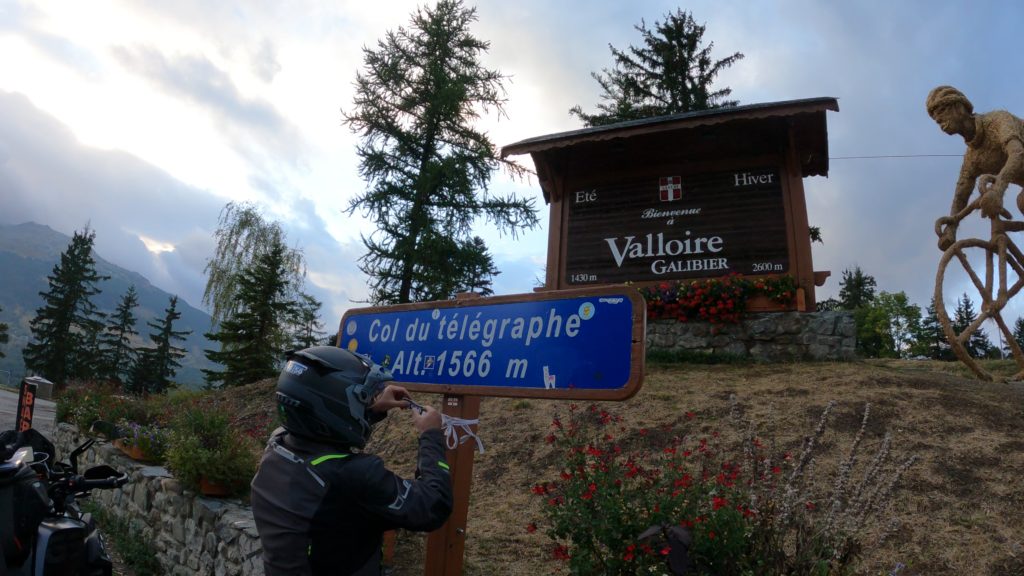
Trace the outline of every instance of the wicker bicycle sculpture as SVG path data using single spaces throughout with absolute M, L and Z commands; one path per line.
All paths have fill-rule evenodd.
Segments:
M 944 251 L 939 263 L 935 284 L 935 306 L 938 319 L 954 353 L 980 379 L 993 380 L 993 375 L 981 367 L 968 352 L 966 344 L 987 320 L 993 320 L 1008 344 L 1019 371 L 1009 378 L 1016 381 L 1024 378 L 1024 355 L 1002 313 L 1007 304 L 1024 286 L 1024 255 L 1010 237 L 1010 233 L 1024 231 L 1024 222 L 1015 221 L 1003 205 L 1003 197 L 1009 183 L 1024 187 L 1024 122 L 1004 110 L 974 115 L 972 105 L 961 92 L 949 86 L 940 86 L 929 93 L 926 104 L 929 114 L 947 134 L 962 136 L 967 145 L 949 216 L 939 218 L 935 225 L 939 248 Z M 981 296 L 980 312 L 973 322 L 958 333 L 951 323 L 943 300 L 943 285 L 947 269 L 954 262 L 960 265 Z M 977 209 L 991 224 L 990 239 L 971 238 L 956 240 L 956 231 L 960 222 Z M 1024 191 L 1017 196 L 1017 208 L 1024 213 Z M 976 185 L 979 195 L 969 201 Z M 980 271 L 979 261 L 984 261 L 984 270 Z

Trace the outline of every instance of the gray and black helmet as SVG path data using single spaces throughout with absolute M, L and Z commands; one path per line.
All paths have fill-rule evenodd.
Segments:
M 341 348 L 326 346 L 319 346 L 286 353 L 287 362 L 278 379 L 276 397 L 284 425 L 289 432 L 312 440 L 361 449 L 370 437 L 371 427 L 367 412 L 375 397 L 392 378 L 390 373 L 366 357 Z

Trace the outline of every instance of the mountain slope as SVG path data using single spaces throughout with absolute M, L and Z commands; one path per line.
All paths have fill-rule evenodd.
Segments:
M 0 384 L 16 382 L 25 372 L 21 352 L 31 336 L 29 323 L 42 303 L 39 293 L 48 289 L 47 278 L 72 239 L 44 225 L 30 223 L 0 227 L 0 321 L 9 324 L 10 341 L 2 350 L 6 357 L 0 359 Z M 101 291 L 93 300 L 100 311 L 112 312 L 130 286 L 134 286 L 139 295 L 139 306 L 135 311 L 140 339 L 137 345 L 148 346 L 151 329 L 146 322 L 162 320 L 171 295 L 154 286 L 143 276 L 110 263 L 94 252 L 97 273 L 111 278 L 98 284 Z M 214 367 L 203 355 L 203 349 L 215 347 L 203 335 L 211 326 L 210 316 L 179 298 L 177 309 L 182 316 L 175 324 L 175 329 L 192 331 L 185 341 L 179 345 L 187 350 L 176 378 L 179 383 L 192 387 L 199 387 L 203 381 L 200 369 Z

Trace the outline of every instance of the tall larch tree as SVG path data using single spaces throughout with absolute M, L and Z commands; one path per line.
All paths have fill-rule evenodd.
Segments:
M 704 45 L 705 26 L 696 23 L 691 13 L 677 9 L 674 13 L 666 14 L 664 21 L 656 21 L 652 30 L 643 22 L 634 28 L 641 34 L 643 45 L 621 50 L 609 45 L 614 61 L 613 68 L 590 74 L 600 84 L 602 102 L 597 105 L 598 111 L 592 114 L 585 113 L 579 105 L 571 109 L 570 113 L 580 119 L 588 127 L 605 125 L 625 121 L 737 105 L 738 101 L 728 99 L 732 91 L 729 87 L 715 88 L 711 86 L 719 73 L 744 57 L 739 51 L 717 61 L 712 58 L 713 41 Z
M 26 368 L 54 382 L 60 388 L 70 379 L 88 376 L 89 354 L 87 335 L 98 330 L 100 314 L 91 299 L 101 291 L 95 284 L 110 277 L 98 274 L 92 252 L 96 233 L 88 228 L 74 233 L 73 238 L 48 277 L 48 290 L 39 293 L 44 301 L 30 324 L 32 339 L 22 351 Z
M 504 76 L 483 66 L 480 59 L 490 44 L 473 36 L 468 28 L 476 19 L 476 11 L 457 0 L 441 0 L 433 7 L 420 8 L 412 15 L 409 27 L 387 33 L 375 48 L 364 48 L 364 68 L 356 76 L 353 108 L 344 114 L 345 123 L 363 139 L 357 149 L 361 173 L 369 188 L 350 202 L 349 213 L 360 211 L 376 223 L 377 231 L 362 238 L 367 251 L 360 259 L 360 269 L 370 276 L 370 301 L 379 305 L 453 297 L 453 293 L 484 284 L 492 270 L 478 264 L 489 256 L 486 246 L 471 237 L 473 224 L 482 219 L 501 232 L 515 235 L 518 230 L 535 226 L 538 222 L 533 200 L 493 194 L 488 189 L 492 173 L 502 165 L 515 175 L 522 174 L 522 166 L 500 158 L 488 136 L 473 126 L 483 111 L 504 114 Z M 452 286 L 451 279 L 472 279 L 463 286 Z

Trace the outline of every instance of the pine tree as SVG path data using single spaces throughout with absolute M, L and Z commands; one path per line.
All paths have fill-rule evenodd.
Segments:
M 631 46 L 625 52 L 609 45 L 614 61 L 614 68 L 591 74 L 603 91 L 597 114 L 585 114 L 579 105 L 571 109 L 570 113 L 581 119 L 585 126 L 599 126 L 618 122 L 692 111 L 734 106 L 739 102 L 727 99 L 731 92 L 729 87 L 713 90 L 711 85 L 719 73 L 744 57 L 739 51 L 715 62 L 710 55 L 714 42 L 703 45 L 705 26 L 697 24 L 690 13 L 678 9 L 675 13 L 666 14 L 664 22 L 655 22 L 654 29 L 648 29 L 643 21 L 635 29 L 640 32 L 643 43 L 642 47 Z
M 933 296 L 927 308 L 916 339 L 918 344 L 916 351 L 932 359 L 941 360 L 952 360 L 954 355 L 937 316 L 936 302 Z
M 1012 335 L 1018 346 L 1024 349 L 1024 316 L 1016 318 L 1012 331 Z M 1008 356 L 1012 355 L 1012 352 L 1008 344 L 1004 348 L 1004 354 Z
M 0 345 L 4 345 L 8 343 L 9 339 L 8 329 L 8 325 L 5 323 L 0 323 Z M 0 358 L 4 358 L 5 354 L 2 348 L 0 348 Z M 0 311 L 2 311 L 2 307 L 0 307 Z
M 283 243 L 278 243 L 259 255 L 249 267 L 241 272 L 237 280 L 237 310 L 234 315 L 221 323 L 217 332 L 205 334 L 208 339 L 220 343 L 220 351 L 206 350 L 207 358 L 225 367 L 223 371 L 203 370 L 209 386 L 238 386 L 275 376 L 279 369 L 279 360 L 285 348 L 289 343 L 286 325 L 294 316 L 294 303 L 288 298 L 286 272 L 286 248 Z
M 464 7 L 460 0 L 440 0 L 435 6 L 418 9 L 412 16 L 410 27 L 388 33 L 375 49 L 364 48 L 364 70 L 357 74 L 353 111 L 345 114 L 345 123 L 363 138 L 357 149 L 361 173 L 370 188 L 350 202 L 349 213 L 359 210 L 376 222 L 377 230 L 363 241 L 367 251 L 360 259 L 360 269 L 370 277 L 370 301 L 378 305 L 453 297 L 451 277 L 462 279 L 469 273 L 488 275 L 493 267 L 479 267 L 480 246 L 469 238 L 474 221 L 486 219 L 499 231 L 514 234 L 521 228 L 531 228 L 538 223 L 533 200 L 487 193 L 492 172 L 502 164 L 514 174 L 522 174 L 522 166 L 501 159 L 488 136 L 472 127 L 482 111 L 503 112 L 503 75 L 483 67 L 479 59 L 490 45 L 470 35 L 469 25 L 477 19 L 475 9 Z M 440 244 L 452 249 L 447 255 L 436 252 Z M 484 278 L 473 278 L 469 285 L 479 285 Z
M 162 320 L 158 322 L 151 321 L 146 324 L 156 331 L 149 334 L 153 347 L 139 350 L 137 360 L 127 390 L 135 394 L 148 393 L 162 394 L 171 386 L 173 377 L 181 366 L 180 361 L 185 355 L 185 350 L 173 344 L 184 340 L 192 331 L 175 331 L 173 325 L 182 315 L 176 309 L 178 297 L 173 295 L 169 300 L 169 305 Z
M 95 283 L 110 278 L 96 273 L 92 251 L 95 233 L 87 228 L 74 234 L 68 247 L 60 256 L 60 260 L 48 277 L 48 291 L 39 293 L 44 302 L 30 324 L 33 340 L 22 350 L 26 368 L 44 376 L 60 387 L 70 379 L 87 376 L 93 359 L 89 358 L 89 334 L 98 333 L 99 314 L 91 298 L 100 292 Z
M 839 298 L 842 308 L 848 310 L 855 310 L 866 306 L 874 300 L 876 284 L 874 277 L 863 273 L 859 266 L 855 266 L 854 270 L 847 269 L 843 271 L 843 277 L 840 283 L 841 288 Z
M 951 323 L 955 334 L 962 334 L 977 318 L 973 302 L 965 292 L 958 301 Z M 964 347 L 970 356 L 976 358 L 982 358 L 988 355 L 993 347 L 985 331 L 980 327 L 971 334 Z
M 137 357 L 137 353 L 131 342 L 131 337 L 138 335 L 134 310 L 138 305 L 138 295 L 134 286 L 130 286 L 121 299 L 115 310 L 111 316 L 105 331 L 100 338 L 103 360 L 102 369 L 98 376 L 102 379 L 115 382 L 126 382 L 131 374 Z
M 106 314 L 95 310 L 93 316 L 83 323 L 80 334 L 78 352 L 71 357 L 69 368 L 74 377 L 81 380 L 96 380 L 103 370 L 104 357 L 101 345 L 101 340 Z
M 464 242 L 460 242 L 443 235 L 439 236 L 432 235 L 422 241 L 423 252 L 421 259 L 423 273 L 415 290 L 424 301 L 447 300 L 460 293 L 471 292 L 484 296 L 493 295 L 492 278 L 500 273 L 482 238 L 474 237 Z
M 840 301 L 831 297 L 827 299 L 816 303 L 816 312 L 830 312 L 839 310 L 843 309 Z
M 319 319 L 322 303 L 312 296 L 305 294 L 301 294 L 294 311 L 292 338 L 292 347 L 296 349 L 303 349 L 320 345 L 326 336 L 323 323 Z

